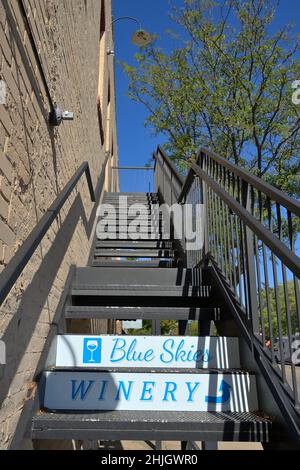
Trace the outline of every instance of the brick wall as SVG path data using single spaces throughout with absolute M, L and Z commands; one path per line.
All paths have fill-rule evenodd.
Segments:
M 101 3 L 105 5 L 105 21 L 107 30 L 111 22 L 111 0 L 24 0 L 24 5 L 52 97 L 63 109 L 75 112 L 76 118 L 74 122 L 67 122 L 55 129 L 50 128 L 47 121 L 49 102 L 23 17 L 17 0 L 0 0 L 0 79 L 5 83 L 7 91 L 6 104 L 0 104 L 0 273 L 2 271 L 59 193 L 84 160 L 90 164 L 94 186 L 99 178 L 106 152 L 114 150 L 109 165 L 117 163 L 117 145 L 116 138 L 113 57 L 100 52 L 100 27 Z M 0 310 L 0 336 L 7 344 L 7 364 L 0 374 L 0 449 L 9 448 L 16 439 L 16 430 L 21 427 L 20 420 L 30 393 L 30 383 L 34 380 L 39 360 L 71 265 L 86 266 L 94 232 L 94 221 L 89 221 L 93 207 L 90 201 L 86 180 L 82 178 L 63 210 L 59 219 L 54 223 Z M 103 146 L 100 138 L 97 103 L 99 92 L 105 139 Z M 108 30 L 104 35 L 104 52 L 112 40 Z M 107 96 L 110 81 L 111 95 L 110 106 Z M 106 189 L 109 190 L 109 171 L 108 167 Z

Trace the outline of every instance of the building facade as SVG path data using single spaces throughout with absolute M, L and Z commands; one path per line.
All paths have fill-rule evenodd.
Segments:
M 117 165 L 118 153 L 116 130 L 114 64 L 114 55 L 107 52 L 113 49 L 111 0 L 47 0 L 40 2 L 2 0 L 0 6 L 0 67 L 1 93 L 0 116 L 0 269 L 2 273 L 37 224 L 83 162 L 88 161 L 94 187 L 96 187 L 107 156 L 105 191 L 118 190 L 118 181 L 113 179 L 111 167 Z M 24 445 L 24 437 L 30 414 L 28 403 L 32 403 L 36 389 L 35 380 L 40 370 L 43 350 L 52 325 L 70 268 L 74 264 L 86 267 L 94 235 L 96 218 L 85 178 L 81 178 L 58 217 L 36 250 L 32 258 L 1 307 L 0 314 L 0 339 L 6 346 L 6 365 L 0 367 L 0 449 L 19 448 Z M 49 126 L 48 116 L 51 105 L 50 98 L 62 108 L 76 113 L 74 121 L 64 122 L 58 127 Z M 107 325 L 99 324 L 86 324 L 87 331 L 104 331 Z

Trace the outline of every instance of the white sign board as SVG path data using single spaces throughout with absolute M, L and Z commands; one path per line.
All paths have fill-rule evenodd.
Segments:
M 134 321 L 122 321 L 122 325 L 124 330 L 129 330 L 131 329 L 138 330 L 143 328 L 143 320 L 136 320 Z
M 204 368 L 235 369 L 240 368 L 239 345 L 238 338 L 212 337 L 188 337 L 122 336 L 82 336 L 66 335 L 57 337 L 57 351 L 55 364 L 49 364 L 57 367 L 100 368 L 144 368 L 148 367 L 157 368 Z
M 258 410 L 258 406 L 255 376 L 241 373 L 222 374 L 212 373 L 185 374 L 137 373 L 80 372 L 46 372 L 44 407 L 49 410 L 100 411 L 108 410 L 179 411 L 218 411 L 245 412 Z

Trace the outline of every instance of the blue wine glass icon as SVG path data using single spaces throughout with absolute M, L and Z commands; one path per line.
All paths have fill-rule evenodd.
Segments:
M 97 341 L 91 340 L 89 341 L 88 341 L 86 346 L 87 348 L 91 353 L 91 357 L 89 361 L 90 362 L 95 362 L 94 357 L 94 353 L 98 348 L 99 345 Z

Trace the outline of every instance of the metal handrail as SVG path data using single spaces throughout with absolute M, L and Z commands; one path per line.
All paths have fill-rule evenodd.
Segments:
M 297 256 L 290 250 L 275 236 L 250 214 L 250 212 L 246 209 L 231 196 L 216 182 L 203 171 L 197 164 L 190 163 L 192 171 L 209 185 L 213 190 L 227 205 L 232 211 L 240 217 L 243 221 L 258 237 L 261 240 L 266 244 L 271 251 L 275 252 L 277 257 L 300 279 L 300 258 Z
M 287 248 L 283 242 L 278 239 L 258 221 L 252 216 L 250 212 L 246 209 L 223 189 L 220 185 L 205 173 L 198 164 L 189 162 L 190 170 L 185 180 L 170 159 L 159 146 L 157 152 L 154 156 L 156 163 L 158 152 L 162 156 L 169 168 L 177 179 L 182 185 L 181 195 L 178 198 L 178 202 L 182 202 L 188 191 L 193 181 L 193 176 L 197 175 L 203 180 L 223 199 L 233 212 L 239 215 L 245 223 L 271 250 L 276 252 L 276 256 L 300 279 L 300 258 Z M 296 215 L 300 217 L 300 203 L 257 177 L 229 162 L 225 159 L 214 153 L 203 148 L 199 153 L 199 159 L 203 155 L 207 155 L 217 162 L 231 171 L 246 182 L 254 186 L 258 190 L 265 194 L 276 203 L 281 205 Z
M 258 177 L 252 174 L 248 171 L 232 163 L 226 159 L 211 151 L 205 148 L 201 148 L 199 154 L 200 159 L 205 155 L 223 166 L 240 178 L 244 181 L 254 186 L 257 190 L 262 192 L 272 200 L 277 203 L 283 206 L 288 210 L 289 210 L 299 217 L 300 217 L 300 204 L 297 200 L 290 197 L 280 190 L 274 187 L 265 181 Z
M 88 162 L 84 162 L 76 172 L 62 191 L 24 242 L 18 251 L 0 275 L 0 305 L 2 304 L 32 257 L 34 253 L 60 212 L 65 203 L 83 175 L 85 174 L 88 185 L 91 201 L 95 203 L 103 186 L 104 176 L 108 160 L 108 156 L 104 163 L 103 167 L 96 190 L 94 191 L 90 170 Z
M 288 210 L 292 212 L 300 218 L 300 202 L 290 197 L 280 190 L 242 168 L 241 168 L 215 153 L 205 148 L 201 148 L 199 152 L 199 159 L 206 155 L 229 170 L 244 181 L 254 186 L 257 190 L 262 192 L 275 202 L 283 206 Z M 180 173 L 172 161 L 159 146 L 154 156 L 155 163 L 157 163 L 157 154 L 160 153 L 169 168 L 175 177 L 182 186 L 182 191 L 179 200 L 182 200 L 187 192 L 192 181 L 190 173 L 195 172 L 191 170 L 185 179 Z M 191 163 L 189 163 L 190 167 Z
M 185 181 L 185 177 L 181 175 L 176 167 L 172 161 L 166 154 L 160 146 L 159 145 L 155 154 L 154 152 L 153 158 L 155 161 L 154 171 L 156 167 L 158 159 L 158 152 L 162 156 L 165 162 L 177 180 L 179 184 L 183 186 Z

